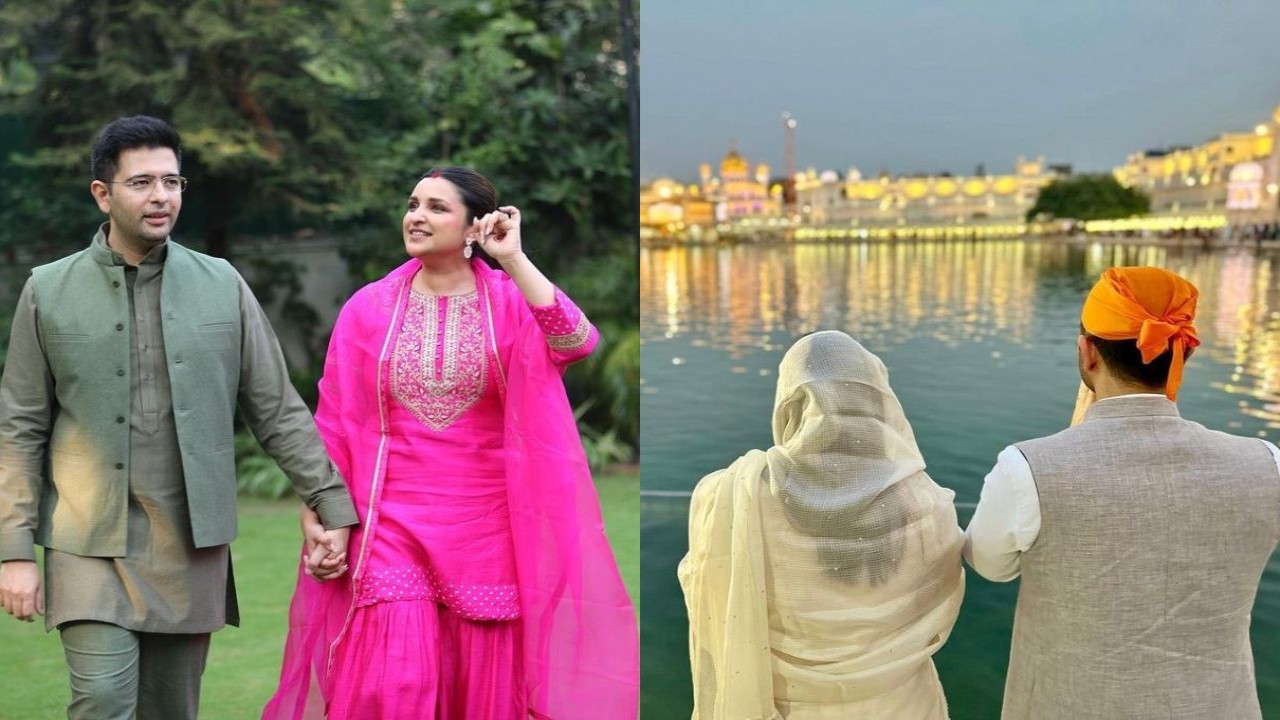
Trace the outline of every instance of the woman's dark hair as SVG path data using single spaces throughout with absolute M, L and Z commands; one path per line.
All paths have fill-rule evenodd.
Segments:
M 1100 355 L 1110 370 L 1123 379 L 1150 388 L 1164 388 L 1167 384 L 1173 356 L 1172 349 L 1167 350 L 1148 363 L 1144 363 L 1136 340 L 1106 340 L 1087 333 L 1081 328 L 1087 340 L 1097 348 Z
M 470 168 L 458 166 L 446 166 L 429 169 L 422 178 L 443 178 L 456 187 L 468 211 L 467 223 L 479 217 L 497 210 L 497 192 L 493 185 L 484 175 Z
M 91 151 L 91 173 L 94 179 L 106 182 L 111 181 L 119 170 L 119 156 L 123 151 L 139 148 L 168 148 L 173 151 L 180 166 L 182 158 L 179 133 L 171 126 L 162 120 L 148 116 L 138 116 L 119 118 L 109 123 L 99 132 Z

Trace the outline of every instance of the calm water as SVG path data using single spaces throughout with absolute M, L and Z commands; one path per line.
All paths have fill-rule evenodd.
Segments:
M 704 473 L 723 467 L 749 448 L 769 446 L 774 377 L 781 355 L 795 338 L 818 329 L 843 329 L 884 358 L 934 480 L 956 491 L 960 522 L 966 525 L 986 474 L 999 451 L 1010 442 L 1056 432 L 1069 421 L 1078 385 L 1074 352 L 1080 305 L 1089 287 L 1107 266 L 1144 264 L 1168 267 L 1191 279 L 1201 290 L 1197 327 L 1203 344 L 1189 363 L 1179 403 L 1182 414 L 1212 428 L 1280 440 L 1280 255 L 1135 246 L 1072 245 L 1048 240 L 969 244 L 835 245 L 644 249 L 641 254 L 642 376 L 642 714 L 645 719 L 687 718 L 691 707 L 685 612 L 674 569 L 687 548 L 687 493 Z M 1017 584 L 992 584 L 969 572 L 967 597 L 953 635 L 936 659 L 955 720 L 998 718 Z M 1280 717 L 1280 555 L 1272 557 L 1255 606 L 1252 636 L 1265 717 Z

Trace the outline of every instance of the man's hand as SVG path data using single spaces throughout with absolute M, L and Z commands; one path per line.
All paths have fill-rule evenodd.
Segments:
M 43 615 L 45 610 L 43 590 L 38 566 L 35 561 L 12 560 L 0 563 L 0 605 L 5 611 L 19 620 L 32 622 L 36 614 Z
M 306 546 L 305 573 L 321 582 L 341 577 L 349 569 L 346 560 L 350 528 L 325 529 L 314 511 L 304 506 L 301 516 L 301 526 Z

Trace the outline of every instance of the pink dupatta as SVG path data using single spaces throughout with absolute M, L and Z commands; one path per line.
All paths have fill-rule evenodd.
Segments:
M 513 281 L 477 259 L 472 262 L 488 322 L 486 341 L 503 377 L 505 465 L 520 598 L 526 705 L 532 717 L 554 720 L 636 718 L 638 713 L 638 640 L 635 614 L 605 536 L 598 500 L 561 378 L 561 368 L 552 362 L 545 336 Z M 320 584 L 303 573 L 300 562 L 279 686 L 263 712 L 264 720 L 322 719 L 335 681 L 329 673 L 334 648 L 342 641 L 355 607 L 353 590 L 361 583 L 369 544 L 376 539 L 379 501 L 389 444 L 397 440 L 386 433 L 390 351 L 401 328 L 411 280 L 419 265 L 412 259 L 379 280 L 360 289 L 343 307 L 332 334 L 322 379 L 316 421 L 331 458 L 349 484 L 361 522 L 350 538 L 351 573 L 338 580 Z

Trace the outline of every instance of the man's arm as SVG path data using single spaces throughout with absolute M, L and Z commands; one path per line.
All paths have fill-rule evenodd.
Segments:
M 13 321 L 3 377 L 0 381 L 0 606 L 19 619 L 31 621 L 34 614 L 44 614 L 43 594 L 39 572 L 35 562 L 35 533 L 39 519 L 39 504 L 44 482 L 44 466 L 52 420 L 53 382 L 39 332 L 33 282 L 29 279 L 21 293 Z
M 1016 447 L 1010 446 L 1001 452 L 994 467 L 985 479 L 979 503 L 965 533 L 964 557 L 973 569 L 989 580 L 1000 582 L 1009 581 L 1019 576 L 1021 555 L 1032 547 L 1040 531 L 1041 519 L 1039 500 L 1031 470 L 1024 456 Z
M 249 427 L 268 454 L 272 456 L 290 479 L 294 489 L 308 507 L 318 514 L 325 528 L 332 530 L 357 524 L 358 518 L 346 484 L 328 457 L 310 412 L 292 385 L 281 349 L 265 315 L 246 283 L 240 278 L 240 308 L 243 330 L 239 406 Z

